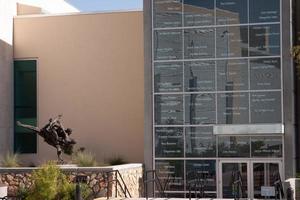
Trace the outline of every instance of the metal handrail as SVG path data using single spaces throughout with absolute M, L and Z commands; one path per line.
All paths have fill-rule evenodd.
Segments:
M 168 185 L 169 176 L 167 180 L 167 181 L 163 187 L 160 180 L 160 179 L 157 174 L 156 170 L 146 170 L 144 174 L 144 191 L 146 199 L 148 199 L 148 193 L 147 184 L 153 182 L 156 186 L 158 188 L 159 192 L 162 197 L 165 197 L 165 191 L 164 193 L 167 183 Z M 150 173 L 152 174 L 152 178 L 150 179 L 148 179 L 148 174 Z M 153 193 L 155 192 L 154 190 Z
M 118 185 L 120 186 L 121 190 L 125 196 L 126 199 L 127 197 L 127 193 L 130 198 L 132 197 L 128 189 L 126 184 L 119 171 L 120 170 L 114 170 L 106 172 L 107 186 L 107 199 L 109 199 L 109 189 L 110 183 L 115 182 L 116 182 L 115 187 L 115 197 L 117 197 L 118 189 Z M 116 179 L 109 180 L 109 175 L 111 174 L 114 173 L 114 178 Z M 118 177 L 121 179 L 121 183 L 120 180 L 118 178 Z M 122 187 L 124 186 L 125 188 Z

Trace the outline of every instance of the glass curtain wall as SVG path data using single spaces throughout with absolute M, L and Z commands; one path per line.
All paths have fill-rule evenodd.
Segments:
M 152 36 L 153 104 L 154 122 L 153 126 L 154 150 L 154 166 L 165 184 L 166 193 L 171 197 L 185 197 L 196 174 L 206 178 L 206 197 L 217 197 L 217 160 L 223 158 L 279 158 L 283 157 L 282 146 L 282 136 L 270 135 L 227 135 L 219 136 L 212 131 L 216 125 L 283 124 L 282 109 L 282 78 L 281 55 L 281 0 L 152 0 Z

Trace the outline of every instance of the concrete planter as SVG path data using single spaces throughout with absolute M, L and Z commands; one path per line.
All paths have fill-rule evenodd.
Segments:
M 2 198 L 6 196 L 7 196 L 8 186 L 4 184 L 0 184 L 0 198 Z
M 296 200 L 300 199 L 300 178 L 291 178 L 286 180 L 284 186 L 285 184 L 285 192 L 288 197 L 289 195 L 287 193 L 288 188 L 292 189 L 291 190 L 291 198 L 286 198 L 289 199 Z

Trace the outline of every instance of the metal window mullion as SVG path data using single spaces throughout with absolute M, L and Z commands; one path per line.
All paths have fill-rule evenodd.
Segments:
M 268 25 L 277 25 L 281 23 L 279 22 L 269 22 L 255 23 L 251 23 L 235 24 L 227 24 L 217 25 L 215 21 L 215 25 L 199 26 L 193 26 L 171 27 L 158 27 L 153 29 L 156 30 L 169 30 L 186 29 L 190 29 L 207 28 L 224 27 L 229 27 L 244 26 L 251 25 L 251 26 Z
M 185 57 L 185 46 L 184 23 L 184 0 L 182 0 L 182 61 L 183 59 L 182 64 L 182 89 L 183 107 L 183 128 L 182 132 L 183 136 L 183 159 L 184 157 L 183 164 L 183 185 L 184 190 L 186 190 L 186 164 L 185 160 L 186 150 L 186 130 L 184 126 L 186 121 L 185 116 L 186 109 L 185 108 L 185 70 L 185 65 L 184 61 Z M 185 193 L 184 196 L 185 198 Z
M 182 59 L 164 60 L 155 60 L 152 62 L 157 63 L 174 62 L 191 61 L 210 61 L 217 60 L 215 61 L 222 60 L 238 60 L 255 59 L 273 58 L 281 58 L 281 55 L 272 55 L 270 56 L 254 56 L 236 57 L 229 57 L 211 58 L 200 58 L 186 59 Z M 250 25 L 249 28 L 250 30 Z M 216 29 L 215 30 L 216 32 Z

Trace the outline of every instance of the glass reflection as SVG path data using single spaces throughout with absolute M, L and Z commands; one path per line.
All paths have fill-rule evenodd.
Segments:
M 252 157 L 282 157 L 282 137 L 275 137 L 267 136 L 261 137 L 252 137 L 251 140 L 251 153 Z
M 248 6 L 247 8 L 248 3 L 247 0 L 217 0 L 216 3 L 216 9 L 217 23 L 218 25 L 229 24 L 241 24 L 248 23 Z
M 219 157 L 250 157 L 250 137 L 242 136 L 219 136 L 218 139 L 218 153 Z
M 165 161 L 156 161 L 155 166 L 156 171 L 159 178 L 162 184 L 165 188 L 165 191 L 183 191 L 184 189 L 184 177 L 183 179 L 184 173 L 184 161 L 183 161 L 163 160 Z
M 186 62 L 184 63 L 185 75 L 185 91 L 193 92 L 194 91 L 210 91 L 215 90 L 215 62 L 213 61 L 202 61 L 204 62 L 198 61 L 200 62 Z
M 218 87 L 217 87 L 219 91 L 223 91 L 244 90 L 248 90 L 248 60 L 223 60 L 217 62 L 217 81 Z
M 182 24 L 182 5 L 181 0 L 171 0 L 173 1 L 167 0 L 153 0 L 153 8 L 154 6 L 153 12 L 154 26 L 155 28 L 162 27 L 180 27 Z
M 269 56 L 280 55 L 280 25 L 278 24 L 274 24 L 272 25 L 260 25 L 250 26 L 249 30 L 250 38 L 250 47 L 249 52 L 250 50 L 250 56 Z
M 251 122 L 254 123 L 280 123 L 282 122 L 281 109 L 281 92 L 253 92 L 251 95 Z
M 222 94 L 218 94 L 218 124 L 245 124 L 249 123 L 249 94 L 247 93 L 224 93 Z
M 267 198 L 270 199 L 278 199 L 282 198 L 279 195 L 275 197 L 275 182 L 277 182 L 280 177 L 279 172 L 279 167 L 278 163 L 253 163 L 253 173 L 254 189 L 253 194 L 254 192 L 254 198 L 261 199 L 266 199 L 266 197 L 265 196 L 261 194 L 261 187 L 264 186 L 269 186 L 273 187 L 274 194 Z
M 214 23 L 214 1 L 210 0 L 200 0 L 202 1 L 196 0 L 185 0 L 184 3 L 184 25 L 187 26 L 200 26 L 213 25 Z
M 180 30 L 162 30 L 158 31 L 154 31 L 154 59 L 157 60 L 171 60 L 182 59 L 182 31 Z
M 251 88 L 252 90 L 269 89 L 280 89 L 281 87 L 281 71 L 280 67 L 281 63 L 280 62 L 280 58 L 265 58 L 261 59 L 251 59 L 250 62 L 250 68 L 251 78 L 250 76 Z
M 182 95 L 155 95 L 155 123 L 160 125 L 177 124 L 183 124 L 183 99 Z
M 247 182 L 248 174 L 247 163 L 223 163 L 222 166 L 222 186 L 223 198 L 231 198 L 238 199 L 243 198 L 243 199 L 248 197 L 248 180 Z M 240 187 L 239 189 L 237 184 L 233 185 L 236 180 L 241 181 Z
M 156 136 L 155 145 L 155 153 L 156 157 L 183 157 L 183 128 L 156 128 L 155 131 L 155 138 Z
M 216 119 L 216 113 L 215 115 L 216 110 L 215 105 L 215 94 L 210 94 L 207 93 L 203 94 L 196 94 L 186 95 L 185 100 L 185 113 L 186 123 L 189 124 L 210 124 L 215 123 Z
M 155 92 L 182 92 L 183 82 L 182 78 L 183 79 L 182 75 L 183 71 L 183 64 L 181 63 L 155 63 L 154 68 L 154 74 L 155 72 L 154 78 Z
M 250 24 L 251 23 L 256 23 L 275 22 L 280 22 L 280 0 L 249 0 Z
M 215 29 L 213 28 L 202 28 L 200 29 L 185 29 L 184 32 L 184 42 L 185 53 L 184 57 L 187 59 L 211 58 L 215 57 Z
M 247 57 L 248 55 L 248 26 L 231 26 L 229 27 L 221 27 L 217 28 L 217 57 Z
M 194 160 L 192 161 L 186 161 L 186 172 L 187 190 L 191 189 L 191 191 L 195 191 L 195 183 L 200 180 L 204 185 L 205 196 L 204 197 L 212 197 L 210 198 L 216 197 L 216 161 L 212 160 Z M 210 196 L 208 196 L 208 193 L 211 193 Z
M 189 127 L 191 128 L 186 128 L 186 139 L 185 137 L 186 145 L 186 156 L 189 157 L 216 157 L 216 140 L 214 135 L 213 134 L 213 128 L 211 127 Z

